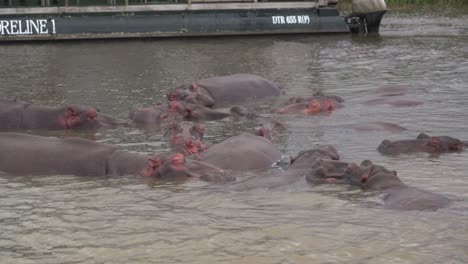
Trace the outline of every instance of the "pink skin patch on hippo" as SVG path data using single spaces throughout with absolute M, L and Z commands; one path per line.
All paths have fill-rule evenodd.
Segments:
M 332 177 L 328 178 L 325 178 L 324 181 L 325 183 L 334 184 L 340 182 L 335 178 L 331 178 Z
M 149 158 L 147 163 L 146 167 L 141 170 L 140 175 L 144 176 L 145 177 L 152 177 L 156 175 L 157 169 L 161 166 L 162 162 L 160 157 L 151 157 L 153 158 Z
M 307 104 L 305 109 L 302 112 L 305 114 L 314 114 L 319 113 L 322 111 L 322 107 L 321 103 L 317 100 L 310 100 Z
M 431 137 L 429 143 L 430 148 L 431 146 L 431 152 L 435 153 L 439 153 L 441 151 L 441 147 L 442 143 L 440 139 L 436 137 Z
M 185 118 L 191 116 L 192 111 L 190 107 L 186 106 L 180 102 L 178 101 L 171 101 L 169 106 L 170 110 L 174 112 L 183 114 Z
M 185 151 L 187 155 L 195 154 L 199 152 L 198 148 L 192 140 L 187 140 L 185 143 L 184 151 Z
M 200 88 L 198 84 L 194 82 L 195 83 L 192 83 L 190 87 L 192 88 L 190 89 L 198 94 L 200 94 Z
M 74 128 L 76 124 L 80 122 L 81 118 L 80 116 L 80 112 L 78 111 L 73 107 L 68 107 L 65 112 L 62 113 L 58 118 L 58 122 L 61 128 L 69 129 Z
M 169 158 L 169 163 L 170 161 L 171 168 L 177 171 L 182 171 L 186 170 L 185 163 L 185 159 L 184 155 L 180 153 L 177 153 L 175 154 Z
M 328 99 L 327 99 L 323 101 L 322 108 L 323 111 L 332 111 L 336 109 L 336 105 L 332 100 Z
M 87 112 L 88 120 L 95 120 L 97 117 L 97 111 L 96 109 L 91 107 L 92 108 L 89 108 Z

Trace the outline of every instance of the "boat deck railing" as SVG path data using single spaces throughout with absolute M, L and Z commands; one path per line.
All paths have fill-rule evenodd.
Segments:
M 92 6 L 96 7 L 101 6 L 116 6 L 149 5 L 185 4 L 200 3 L 253 3 L 262 2 L 276 3 L 280 2 L 284 3 L 291 2 L 313 2 L 320 6 L 324 6 L 338 2 L 337 0 L 292 0 L 252 0 L 0 0 L 0 8 L 21 8 L 44 7 L 88 7 Z
M 56 14 L 105 13 L 146 12 L 151 11 L 155 12 L 164 11 L 211 10 L 250 10 L 255 9 L 312 8 L 334 5 L 339 1 L 335 0 L 291 0 L 287 1 L 273 0 L 97 0 L 93 1 L 89 0 L 0 0 L 0 15 L 49 14 Z

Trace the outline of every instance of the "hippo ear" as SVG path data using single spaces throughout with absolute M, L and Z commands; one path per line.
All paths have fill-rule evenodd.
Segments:
M 158 157 L 151 157 L 153 158 L 148 158 L 148 165 L 152 167 L 153 168 L 158 168 L 161 164 L 162 162 L 160 158 Z
M 313 95 L 314 96 L 324 96 L 323 92 L 320 90 L 316 91 Z
M 395 175 L 396 177 L 397 175 L 397 171 L 391 171 L 391 173 Z
M 295 157 L 294 158 L 291 154 L 290 156 L 290 164 L 293 164 L 298 157 L 299 155 Z
M 160 158 L 158 157 L 152 157 L 147 160 L 147 165 L 140 171 L 140 175 L 146 177 L 150 177 L 157 176 L 159 172 L 158 173 L 158 168 L 159 168 L 162 162 Z
M 424 133 L 420 133 L 417 137 L 416 139 L 429 139 L 430 137 L 428 134 Z

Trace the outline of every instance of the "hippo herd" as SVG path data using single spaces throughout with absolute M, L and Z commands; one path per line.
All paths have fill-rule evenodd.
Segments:
M 272 109 L 250 109 L 246 106 L 248 101 L 265 99 L 282 94 L 282 89 L 274 83 L 259 76 L 247 74 L 211 77 L 175 88 L 167 96 L 168 103 L 133 109 L 129 115 L 129 120 L 118 119 L 102 113 L 89 106 L 73 105 L 52 107 L 36 105 L 14 99 L 0 99 L 0 176 L 61 174 L 83 176 L 101 176 L 138 175 L 162 180 L 179 181 L 194 179 L 219 183 L 230 183 L 229 188 L 239 190 L 258 188 L 276 188 L 300 181 L 313 185 L 320 184 L 345 184 L 357 186 L 365 190 L 382 192 L 386 194 L 383 200 L 383 208 L 406 210 L 436 210 L 450 205 L 450 200 L 443 196 L 408 186 L 401 181 L 396 172 L 367 160 L 358 164 L 341 160 L 338 152 L 333 146 L 304 150 L 288 160 L 286 169 L 241 181 L 237 180 L 236 174 L 243 171 L 266 171 L 283 158 L 282 154 L 274 145 L 271 140 L 276 134 L 286 130 L 286 126 L 273 116 L 288 114 L 313 115 L 331 112 L 343 107 L 344 101 L 341 97 L 319 93 L 309 97 L 294 97 Z M 47 137 L 30 134 L 35 130 L 82 130 L 141 126 L 156 125 L 165 128 L 164 137 L 171 150 L 168 154 L 149 156 L 127 151 L 115 145 L 102 143 L 82 138 L 67 138 Z M 416 139 L 395 141 L 383 140 L 376 150 L 385 155 L 394 155 L 417 152 L 424 152 L 434 154 L 463 151 L 468 142 L 447 136 L 430 136 L 422 132 Z M 204 129 L 200 122 L 225 118 L 243 118 L 255 121 L 259 125 L 250 132 L 242 132 L 210 147 L 203 143 Z M 405 92 L 387 87 L 381 90 L 381 97 L 371 100 L 366 104 L 384 104 L 412 106 L 419 102 L 399 101 L 397 96 Z M 382 122 L 367 125 L 371 129 L 387 128 L 391 130 L 405 129 L 395 125 Z M 356 128 L 366 129 L 365 125 Z M 22 129 L 30 133 L 21 133 Z

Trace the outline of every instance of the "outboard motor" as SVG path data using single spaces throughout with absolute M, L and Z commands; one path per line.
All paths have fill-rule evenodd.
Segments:
M 381 20 L 387 9 L 386 5 L 384 0 L 352 0 L 352 13 L 344 19 L 345 20 L 352 33 L 363 33 L 365 34 L 373 32 L 378 32 L 379 30 Z

